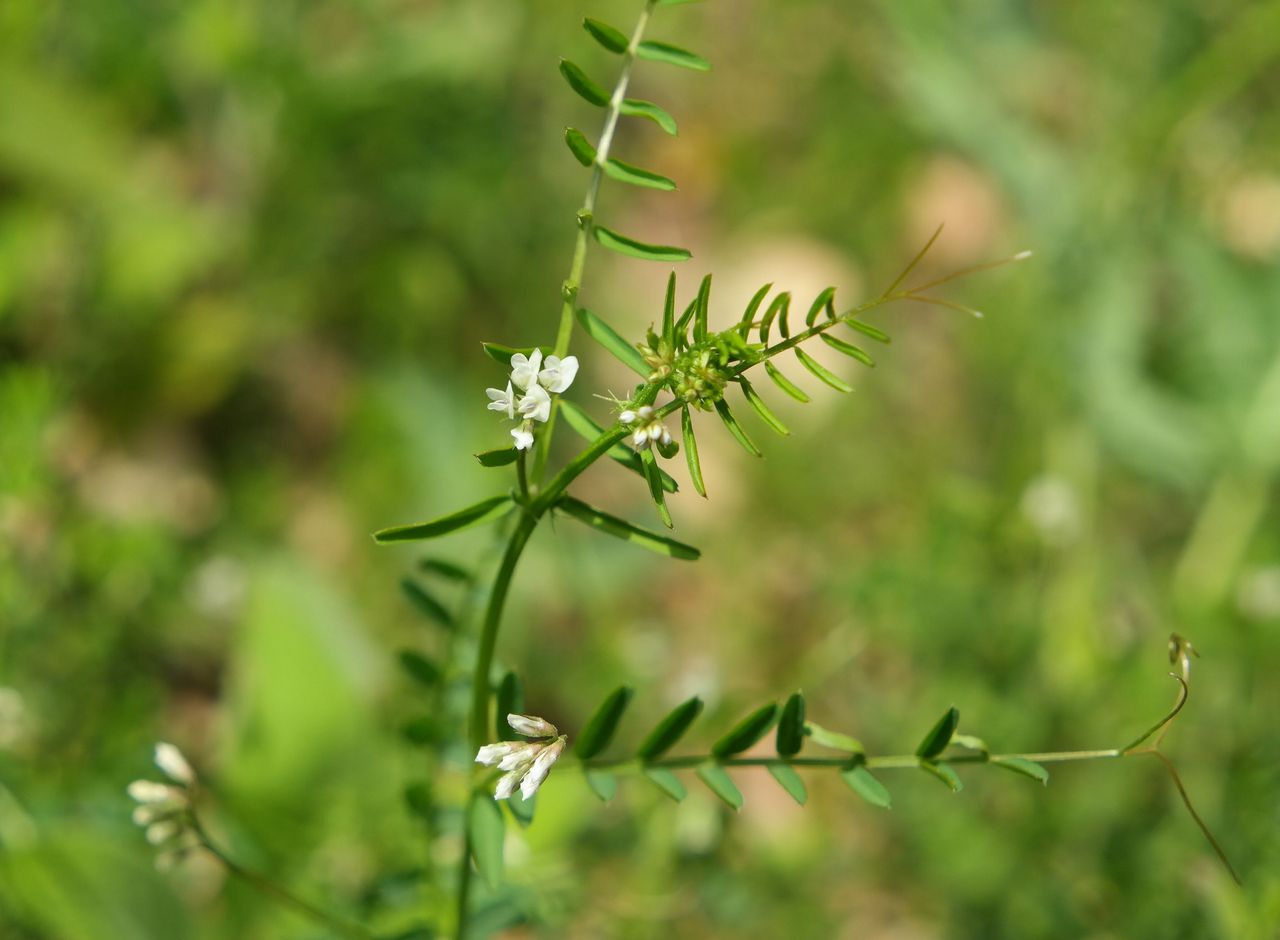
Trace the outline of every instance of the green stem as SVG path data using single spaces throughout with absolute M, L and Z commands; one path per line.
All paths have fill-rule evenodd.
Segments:
M 865 757 L 850 754 L 841 757 L 819 758 L 746 757 L 732 758 L 717 758 L 713 755 L 682 755 L 650 761 L 646 763 L 631 759 L 588 761 L 583 764 L 592 769 L 642 769 L 652 767 L 670 769 L 686 769 L 713 763 L 727 767 L 759 767 L 785 764 L 800 767 L 848 767 L 855 763 L 874 769 L 915 769 L 921 767 L 922 759 L 914 754 Z M 939 759 L 940 763 L 979 764 L 1009 759 L 1020 759 L 1043 763 L 1059 763 L 1124 757 L 1130 754 L 1118 749 L 1104 749 L 1060 752 L 997 754 L 978 752 L 954 755 Z
M 232 859 L 211 840 L 193 812 L 188 819 L 202 847 L 217 859 L 229 873 L 242 880 L 264 894 L 339 935 L 352 940 L 372 940 L 374 934 L 362 927 L 339 919 L 304 900 L 263 875 L 241 865 Z
M 646 0 L 623 56 L 620 72 L 606 109 L 606 117 L 596 148 L 596 155 L 584 201 L 577 214 L 578 228 L 570 269 L 561 290 L 563 300 L 553 355 L 564 358 L 570 347 L 575 309 L 584 271 L 589 237 L 593 226 L 594 213 L 606 162 L 609 156 L 638 48 L 657 0 Z M 558 402 L 554 402 L 548 419 L 536 447 L 533 470 L 535 479 L 540 478 L 545 467 L 557 415 Z

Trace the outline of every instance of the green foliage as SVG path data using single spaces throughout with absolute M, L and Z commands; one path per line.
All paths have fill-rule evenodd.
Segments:
M 806 710 L 805 699 L 799 691 L 789 697 L 783 707 L 778 723 L 776 738 L 776 751 L 784 757 L 792 757 L 802 749 L 805 732 L 805 714 Z
M 374 534 L 375 541 L 384 543 L 435 538 L 482 523 L 493 521 L 510 511 L 512 503 L 510 497 L 500 496 L 487 499 L 442 518 L 423 523 L 399 526 L 383 529 Z
M 778 719 L 779 709 L 776 703 L 770 703 L 761 707 L 746 717 L 729 732 L 713 745 L 712 754 L 718 758 L 730 757 L 750 748 L 768 733 Z
M 676 262 L 690 259 L 692 255 L 689 251 L 683 248 L 645 243 L 613 231 L 595 223 L 592 227 L 592 233 L 598 243 L 607 248 L 620 254 L 644 260 L 663 262 Z
M 706 765 L 697 768 L 696 775 L 711 791 L 731 808 L 736 811 L 741 809 L 743 805 L 743 796 L 728 774 L 722 767 L 715 765 Z
M 702 711 L 703 703 L 701 699 L 695 696 L 685 701 L 670 712 L 650 733 L 637 750 L 637 756 L 643 761 L 652 761 L 664 754 L 682 737 Z
M 959 712 L 955 707 L 951 707 L 938 720 L 918 746 L 915 753 L 924 760 L 931 760 L 943 752 L 950 743 L 958 725 L 959 719 Z
M 622 685 L 607 697 L 580 734 L 574 747 L 575 752 L 580 759 L 586 761 L 603 752 L 609 745 L 633 694 L 633 690 Z

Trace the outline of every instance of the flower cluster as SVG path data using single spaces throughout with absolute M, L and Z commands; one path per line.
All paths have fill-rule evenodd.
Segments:
M 498 781 L 495 791 L 495 799 L 508 799 L 519 784 L 522 797 L 527 800 L 533 796 L 566 746 L 567 736 L 560 734 L 554 725 L 539 717 L 514 714 L 508 714 L 507 722 L 519 735 L 533 740 L 502 742 L 481 746 L 475 761 L 487 767 L 495 767 L 506 773 Z
M 172 864 L 200 842 L 192 826 L 191 807 L 191 790 L 197 782 L 194 770 L 175 745 L 161 742 L 155 746 L 154 763 L 172 782 L 163 783 L 145 779 L 134 780 L 127 788 L 128 795 L 139 804 L 133 811 L 132 818 L 134 823 L 144 828 L 148 842 L 166 851 L 156 860 L 159 865 Z
M 673 442 L 671 435 L 660 419 L 654 418 L 654 408 L 647 404 L 634 409 L 626 409 L 620 415 L 619 419 L 622 424 L 632 427 L 631 442 L 633 447 L 638 450 L 647 448 L 651 442 L 656 442 L 661 447 L 670 447 Z
M 570 387 L 578 370 L 578 359 L 572 355 L 562 359 L 553 355 L 547 356 L 544 363 L 542 351 L 536 348 L 529 357 L 519 353 L 510 357 L 511 373 L 505 390 L 490 387 L 486 391 L 490 401 L 487 409 L 501 413 L 511 420 L 520 420 L 520 425 L 510 430 L 517 449 L 526 450 L 532 447 L 534 422 L 547 422 L 550 415 L 551 395 L 562 393 Z

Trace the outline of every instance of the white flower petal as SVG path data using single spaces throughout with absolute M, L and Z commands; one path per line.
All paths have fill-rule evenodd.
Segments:
M 513 772 L 505 775 L 499 779 L 495 791 L 495 799 L 500 800 L 509 798 L 513 793 L 516 785 L 519 781 L 521 776 L 520 772 Z
M 525 800 L 531 798 L 545 779 L 565 746 L 566 738 L 560 737 L 542 749 L 532 766 L 521 782 L 521 793 Z
M 480 748 L 474 762 L 487 766 L 497 766 L 511 751 L 514 745 L 510 742 L 499 742 L 501 743 L 488 744 Z
M 186 786 L 193 786 L 196 780 L 195 772 L 177 747 L 169 743 L 161 742 L 155 745 L 154 759 L 158 768 L 173 780 Z
M 522 745 L 521 750 L 510 753 L 498 764 L 499 771 L 522 773 L 527 769 L 537 755 L 540 745 Z
M 552 393 L 561 393 L 568 389 L 576 376 L 578 369 L 578 359 L 574 356 L 569 356 L 562 359 L 555 356 L 547 356 L 545 367 L 539 373 L 538 379 L 540 384 Z
M 180 831 L 179 825 L 175 822 L 168 820 L 154 823 L 147 827 L 145 835 L 148 842 L 157 847 L 178 835 Z
M 653 408 L 648 405 L 644 405 L 637 408 L 637 413 L 640 419 L 647 421 L 653 415 Z
M 620 422 L 623 424 L 629 425 L 635 422 L 637 415 L 635 411 L 629 409 L 622 412 L 619 417 Z
M 514 439 L 515 447 L 519 450 L 527 450 L 531 449 L 534 443 L 534 436 L 526 427 L 519 427 L 511 430 L 511 434 Z
M 505 414 L 508 419 L 514 418 L 514 395 L 512 385 L 508 382 L 505 390 L 490 388 L 486 389 L 486 393 L 491 400 L 487 409 Z
M 551 399 L 547 391 L 539 385 L 534 384 L 529 387 L 527 394 L 520 399 L 517 408 L 518 412 L 525 417 L 540 422 L 546 422 L 550 416 Z
M 527 357 L 518 353 L 511 357 L 511 381 L 518 389 L 527 390 L 536 384 L 539 373 L 542 367 L 542 355 L 541 350 L 535 349 L 531 355 Z
M 148 780 L 134 780 L 127 788 L 128 795 L 137 802 L 144 804 L 180 803 L 185 802 L 185 792 L 177 787 Z
M 515 731 L 522 736 L 535 738 L 546 737 L 553 737 L 558 735 L 558 729 L 551 723 L 540 717 L 527 715 L 511 714 L 507 716 L 507 724 Z

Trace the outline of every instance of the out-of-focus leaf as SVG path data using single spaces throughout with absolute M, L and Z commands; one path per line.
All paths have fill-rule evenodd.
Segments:
M 577 319 L 587 334 L 623 363 L 643 377 L 647 378 L 651 371 L 636 348 L 623 339 L 609 324 L 586 308 L 578 308 L 576 312 Z
M 595 147 L 591 144 L 583 133 L 575 128 L 570 127 L 565 130 L 565 142 L 571 152 L 581 165 L 588 168 L 596 161 L 597 153 Z
M 810 397 L 802 390 L 791 382 L 771 361 L 765 361 L 764 366 L 767 374 L 781 390 L 794 399 L 802 403 L 807 403 L 811 401 Z
M 617 781 L 615 775 L 604 770 L 584 768 L 584 776 L 588 785 L 595 795 L 603 802 L 609 802 L 615 796 L 617 788 Z
M 444 730 L 434 717 L 423 716 L 406 721 L 400 728 L 400 733 L 409 743 L 419 746 L 438 745 L 444 738 Z
M 742 428 L 732 413 L 725 400 L 721 399 L 715 402 L 715 408 L 726 427 L 737 441 L 753 456 L 762 457 L 762 453 Z
M 963 783 L 955 771 L 950 765 L 922 759 L 921 769 L 942 781 L 953 792 L 958 792 L 963 789 Z
M 820 334 L 821 340 L 832 348 L 870 367 L 874 367 L 875 363 L 871 356 L 859 347 L 830 334 L 825 332 Z
M 772 727 L 778 715 L 779 709 L 776 703 L 768 703 L 750 714 L 712 746 L 712 753 L 719 758 L 726 758 L 746 750 L 758 742 Z
M 801 750 L 805 733 L 805 715 L 806 709 L 805 700 L 802 693 L 796 692 L 789 697 L 784 706 L 779 720 L 776 737 L 776 749 L 779 754 L 786 757 L 794 756 Z
M 455 624 L 452 616 L 446 607 L 414 580 L 406 577 L 401 580 L 400 585 L 404 594 L 417 610 L 428 618 L 449 629 L 453 629 Z
M 447 516 L 427 522 L 387 528 L 375 533 L 373 538 L 380 543 L 427 539 L 437 537 L 482 523 L 495 520 L 509 511 L 513 504 L 509 496 L 497 496 L 483 501 Z
M 679 247 L 648 244 L 619 234 L 599 225 L 592 225 L 592 231 L 594 236 L 601 245 L 615 252 L 644 260 L 667 262 L 674 262 L 687 260 L 693 256 L 688 250 Z
M 488 342 L 482 342 L 482 347 L 484 351 L 490 358 L 509 369 L 512 356 L 516 354 L 521 354 L 527 357 L 531 355 L 536 349 L 540 348 L 544 355 L 550 354 L 552 350 L 548 347 L 528 347 L 524 348 L 512 347 L 501 344 Z
M 633 690 L 626 686 L 621 686 L 609 695 L 599 707 L 577 738 L 574 748 L 576 756 L 581 760 L 589 760 L 604 751 L 609 745 L 633 694 Z
M 503 873 L 503 846 L 505 831 L 505 821 L 496 801 L 482 792 L 471 799 L 468 814 L 468 839 L 470 843 L 472 857 L 478 870 L 490 888 L 495 889 L 501 884 Z
M 521 827 L 526 828 L 532 823 L 536 808 L 536 793 L 526 800 L 518 789 L 505 801 L 508 809 Z
M 718 765 L 704 765 L 696 769 L 696 774 L 711 791 L 728 805 L 736 811 L 741 809 L 743 802 L 742 794 L 725 770 Z
M 857 754 L 864 754 L 865 750 L 861 742 L 857 739 L 845 734 L 829 730 L 809 720 L 805 725 L 805 733 L 817 743 L 825 747 Z
M 605 107 L 609 101 L 609 96 L 607 92 L 590 78 L 586 74 L 579 66 L 567 59 L 562 59 L 559 66 L 559 70 L 571 88 L 581 97 L 588 102 L 599 107 Z
M 409 676 L 426 687 L 433 688 L 440 682 L 440 671 L 438 666 L 425 656 L 415 650 L 402 650 L 398 655 L 399 664 Z
M 652 41 L 643 41 L 638 45 L 636 54 L 639 58 L 647 60 L 661 62 L 697 71 L 709 71 L 712 65 L 706 59 L 687 50 L 667 43 Z
M 664 768 L 647 768 L 644 772 L 646 777 L 665 793 L 677 802 L 682 801 L 688 793 L 685 786 L 673 772 Z
M 501 741 L 511 741 L 522 740 L 506 720 L 509 714 L 524 714 L 524 695 L 522 681 L 514 671 L 508 671 L 499 684 L 496 695 L 495 732 L 496 738 Z
M 452 581 L 468 582 L 473 579 L 472 573 L 463 567 L 443 559 L 428 557 L 420 560 L 418 564 L 420 569 L 424 572 L 434 574 Z
M 796 802 L 803 807 L 807 801 L 807 790 L 801 776 L 788 764 L 770 764 L 767 769 L 771 775 Z
M 1011 757 L 997 757 L 991 758 L 990 763 L 1031 778 L 1046 785 L 1049 780 L 1049 772 L 1042 765 L 1025 758 L 1009 756 Z
M 628 38 L 618 29 L 604 22 L 590 18 L 585 18 L 583 22 L 584 29 L 603 47 L 610 52 L 619 53 L 625 52 L 629 43 Z
M 666 191 L 672 191 L 676 189 L 676 184 L 671 179 L 656 173 L 633 165 L 614 158 L 609 158 L 604 165 L 604 170 L 607 175 L 618 181 L 641 187 L 650 188 Z
M 696 491 L 705 498 L 707 495 L 701 469 L 700 461 L 692 422 L 691 411 L 690 407 L 684 407 L 681 414 L 682 434 L 687 464 L 692 482 Z
M 794 351 L 798 359 L 810 373 L 835 390 L 846 393 L 852 392 L 853 388 L 828 370 L 801 349 L 797 348 Z
M 685 733 L 703 709 L 703 702 L 695 696 L 682 703 L 670 712 L 650 733 L 638 749 L 637 756 L 643 761 L 652 761 L 668 751 Z
M 562 399 L 560 403 L 562 413 L 570 427 L 588 442 L 594 441 L 604 431 L 586 412 L 570 401 Z M 639 454 L 620 443 L 610 448 L 607 454 L 610 458 L 643 478 L 645 473 Z M 668 493 L 678 492 L 678 483 L 667 472 L 659 468 L 663 489 Z
M 701 552 L 696 548 L 673 539 L 650 532 L 627 521 L 590 506 L 572 497 L 565 496 L 557 503 L 557 507 L 574 518 L 598 530 L 666 556 L 683 560 L 697 560 Z
M 667 133 L 673 136 L 677 135 L 678 129 L 675 119 L 661 107 L 651 102 L 638 99 L 625 99 L 620 106 L 619 110 L 622 115 L 646 118 L 653 121 Z
M 873 805 L 887 809 L 891 807 L 891 799 L 888 791 L 879 780 L 872 775 L 865 767 L 860 765 L 841 772 L 841 777 L 859 796 Z
M 474 455 L 482 466 L 488 468 L 494 468 L 509 465 L 517 461 L 519 454 L 515 447 L 507 447 L 478 453 Z
M 789 430 L 767 406 L 751 384 L 744 378 L 739 378 L 738 382 L 747 401 L 766 424 L 777 433 L 784 436 L 789 435 Z
M 915 751 L 916 755 L 926 760 L 930 760 L 943 752 L 949 744 L 958 725 L 959 713 L 955 707 L 950 707 L 938 720 L 921 742 Z

